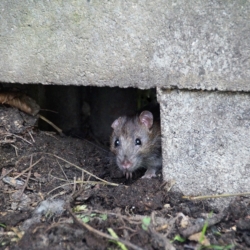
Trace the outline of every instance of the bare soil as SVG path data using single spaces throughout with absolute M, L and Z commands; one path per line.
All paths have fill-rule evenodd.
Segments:
M 246 197 L 237 197 L 224 212 L 213 211 L 208 205 L 207 201 L 195 201 L 183 199 L 180 193 L 172 192 L 170 183 L 164 183 L 160 172 L 157 178 L 150 179 L 141 179 L 144 170 L 136 172 L 131 180 L 126 180 L 114 162 L 114 158 L 109 152 L 86 140 L 59 136 L 54 133 L 40 131 L 31 127 L 27 127 L 19 133 L 14 133 L 6 130 L 6 125 L 0 125 L 0 248 L 5 249 L 137 249 L 153 250 L 164 249 L 250 249 L 250 200 Z M 201 244 L 202 234 L 196 234 L 204 230 L 204 240 Z M 119 239 L 115 241 L 113 231 Z

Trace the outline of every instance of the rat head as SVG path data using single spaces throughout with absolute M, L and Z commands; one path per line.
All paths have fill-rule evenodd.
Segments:
M 111 150 L 116 156 L 116 162 L 118 166 L 123 172 L 127 177 L 132 176 L 132 172 L 134 171 L 142 165 L 144 156 L 148 154 L 150 150 L 150 139 L 151 129 L 153 125 L 153 116 L 151 112 L 147 111 L 143 111 L 139 116 L 131 117 L 124 116 L 117 119 L 112 123 L 113 132 L 111 138 Z

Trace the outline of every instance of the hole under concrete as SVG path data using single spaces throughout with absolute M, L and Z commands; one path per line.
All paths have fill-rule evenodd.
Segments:
M 136 88 L 102 87 L 80 86 L 68 85 L 70 86 L 56 85 L 26 84 L 12 84 L 2 83 L 0 86 L 0 91 L 19 91 L 26 94 L 35 100 L 41 109 L 39 114 L 42 115 L 62 129 L 65 134 L 75 137 L 88 139 L 96 142 L 109 148 L 109 140 L 111 132 L 111 125 L 114 120 L 120 116 L 125 115 L 132 115 L 144 107 L 156 101 L 156 89 L 141 90 Z M 53 130 L 53 128 L 42 120 L 38 119 L 38 126 L 40 130 Z

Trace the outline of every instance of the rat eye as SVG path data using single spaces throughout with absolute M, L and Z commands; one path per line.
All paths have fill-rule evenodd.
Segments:
M 138 137 L 135 141 L 135 145 L 141 145 L 141 141 Z
M 116 139 L 114 143 L 114 146 L 117 147 L 120 145 L 120 140 L 118 139 Z

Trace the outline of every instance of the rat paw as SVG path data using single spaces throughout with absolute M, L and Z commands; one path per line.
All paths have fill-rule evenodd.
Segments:
M 146 179 L 151 179 L 152 177 L 156 177 L 156 175 L 145 175 L 140 178 L 144 179 L 148 178 Z
M 151 177 L 156 177 L 156 170 L 154 169 L 148 169 L 145 173 L 143 177 L 142 175 L 142 179 L 148 178 L 149 179 L 153 178 Z

